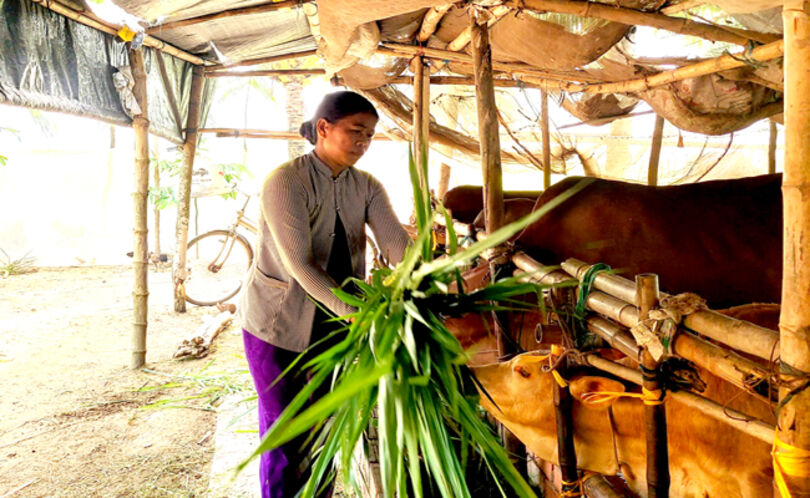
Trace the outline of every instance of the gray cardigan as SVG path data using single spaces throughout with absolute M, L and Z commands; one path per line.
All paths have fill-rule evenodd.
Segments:
M 240 306 L 244 330 L 273 345 L 296 352 L 304 351 L 310 344 L 315 306 L 310 296 L 338 315 L 349 314 L 355 310 L 338 299 L 330 290 L 338 285 L 326 272 L 334 235 L 335 216 L 339 215 L 345 228 L 352 261 L 352 274 L 363 279 L 365 272 L 365 223 L 369 224 L 386 258 L 393 263 L 399 262 L 410 239 L 394 214 L 387 196 L 380 182 L 366 172 L 350 167 L 333 179 L 331 169 L 311 152 L 278 167 L 265 180 L 261 194 L 261 212 L 254 262 L 247 278 Z

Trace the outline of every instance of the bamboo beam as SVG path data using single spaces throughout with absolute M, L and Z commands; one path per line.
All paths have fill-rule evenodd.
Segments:
M 49 9 L 63 16 L 90 27 L 117 37 L 117 33 L 121 26 L 116 27 L 112 25 L 90 16 L 72 9 L 54 0 L 31 0 L 32 2 Z M 143 45 L 162 51 L 180 59 L 196 65 L 203 65 L 208 63 L 207 61 L 166 43 L 152 36 L 144 35 Z
M 314 68 L 310 69 L 285 69 L 265 70 L 243 71 L 217 70 L 219 71 L 205 71 L 205 78 L 228 77 L 259 77 L 264 76 L 273 77 L 296 76 L 303 76 L 322 75 L 326 74 L 325 69 L 319 68 Z
M 431 76 L 429 81 L 431 85 L 467 85 L 471 86 L 475 84 L 474 77 L 462 76 Z M 525 83 L 517 79 L 493 78 L 493 83 L 495 87 L 521 88 L 524 87 L 536 87 L 536 84 Z M 387 80 L 389 84 L 412 84 L 413 77 L 409 76 L 397 76 Z M 344 78 L 336 77 L 336 86 L 346 86 Z
M 128 52 L 131 71 L 134 82 L 133 93 L 142 113 L 133 116 L 133 126 L 135 141 L 134 160 L 134 189 L 133 193 L 134 211 L 134 229 L 133 264 L 134 276 L 133 299 L 133 329 L 130 368 L 135 369 L 142 367 L 145 363 L 148 310 L 147 257 L 148 244 L 147 207 L 149 159 L 148 136 L 149 125 L 145 67 L 142 50 L 132 50 Z
M 483 173 L 485 217 L 485 228 L 488 233 L 492 233 L 503 225 L 504 211 L 499 131 L 493 83 L 491 50 L 486 22 L 479 17 L 477 9 L 472 9 L 471 14 L 471 36 L 478 116 L 479 135 L 481 147 L 481 160 Z
M 659 162 L 662 142 L 664 123 L 664 118 L 657 114 L 656 117 L 652 139 L 651 150 L 648 169 L 647 186 L 657 186 L 658 180 Z
M 472 32 L 471 27 L 468 26 L 453 40 L 447 45 L 446 49 L 450 51 L 456 52 L 464 50 L 471 40 Z M 485 23 L 489 29 L 509 12 L 510 8 L 502 5 L 490 8 L 492 9 L 488 11 L 488 18 Z
M 198 129 L 200 118 L 200 110 L 203 87 L 203 72 L 201 67 L 195 67 L 192 74 L 185 140 L 183 147 L 183 170 L 179 178 L 178 193 L 178 201 L 175 238 L 176 253 L 173 270 L 174 298 L 174 309 L 178 312 L 186 312 L 185 282 L 188 277 L 186 265 L 191 189 L 191 180 L 198 136 Z
M 152 34 L 167 30 L 199 24 L 219 19 L 248 15 L 262 14 L 297 7 L 305 1 L 310 0 L 283 0 L 279 1 L 274 1 L 248 7 L 235 8 L 181 20 L 165 22 L 161 24 L 148 29 L 147 33 Z
M 432 36 L 443 16 L 453 7 L 452 2 L 443 6 L 433 7 L 428 10 L 423 18 L 420 30 L 417 36 L 417 40 L 420 42 L 425 42 Z
M 429 191 L 428 179 L 424 173 L 428 171 L 428 161 L 430 137 L 429 138 L 430 100 L 429 67 L 423 57 L 419 57 L 414 60 L 412 65 L 414 74 L 413 79 L 413 90 L 414 94 L 413 105 L 413 154 L 421 186 L 424 191 Z
M 205 71 L 214 71 L 222 69 L 257 65 L 262 64 L 309 57 L 318 54 L 316 49 L 302 51 L 252 59 L 237 62 L 208 66 Z
M 551 185 L 551 164 L 550 141 L 549 119 L 548 100 L 547 90 L 541 90 L 541 126 L 543 154 L 543 180 L 544 190 L 549 188 Z
M 810 451 L 810 392 L 807 380 L 810 375 L 810 194 L 810 97 L 810 4 L 800 0 L 793 0 L 784 4 L 783 17 L 785 48 L 785 107 L 784 114 L 785 136 L 785 151 L 783 179 L 784 239 L 782 298 L 780 320 L 780 339 L 781 375 L 788 384 L 780 388 L 780 409 L 778 413 L 778 440 L 790 446 L 786 448 L 775 447 L 774 468 L 777 485 L 783 478 L 785 486 L 778 486 L 782 495 L 802 496 L 810 494 L 810 460 L 806 457 L 792 454 Z M 791 465 L 786 465 L 786 458 L 792 458 Z
M 677 391 L 667 394 L 674 400 L 698 411 L 714 419 L 722 422 L 746 434 L 772 445 L 774 437 L 774 427 L 749 415 L 719 404 L 704 397 L 687 391 Z M 638 385 L 642 385 L 642 376 L 639 371 L 619 364 L 594 354 L 588 354 L 585 358 L 586 362 L 595 368 L 605 371 L 623 379 Z
M 167 97 L 180 140 L 184 140 L 184 136 L 182 122 L 174 92 L 168 77 L 168 75 L 162 53 L 158 52 L 156 55 L 157 62 L 163 85 Z M 156 179 L 160 178 L 156 174 Z
M 772 120 L 769 120 L 769 137 L 768 160 L 768 173 L 772 174 L 776 173 L 776 155 L 777 143 L 778 131 L 776 122 Z
M 747 46 L 749 42 L 769 43 L 779 40 L 779 36 L 775 35 L 746 30 L 731 30 L 727 28 L 680 18 L 675 18 L 656 13 L 644 12 L 637 10 L 592 2 L 575 0 L 511 0 L 506 4 L 518 8 L 523 8 L 539 12 L 551 12 L 576 15 L 582 17 L 594 17 L 628 25 L 641 25 L 666 30 L 679 34 L 693 36 L 712 41 L 732 43 L 742 46 Z
M 231 128 L 199 128 L 198 133 L 214 134 L 218 137 L 249 138 L 279 139 L 282 140 L 307 140 L 301 137 L 299 133 L 290 131 L 263 130 L 259 129 Z M 382 133 L 374 134 L 373 140 L 377 140 L 390 141 L 392 138 Z

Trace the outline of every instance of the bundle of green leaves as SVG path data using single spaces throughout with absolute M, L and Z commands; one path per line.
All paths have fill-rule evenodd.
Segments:
M 465 365 L 468 357 L 457 339 L 442 322 L 444 316 L 509 308 L 526 304 L 515 297 L 542 291 L 540 286 L 514 278 L 499 280 L 479 290 L 465 294 L 459 270 L 486 250 L 500 245 L 585 186 L 577 186 L 526 217 L 502 228 L 463 251 L 457 251 L 449 213 L 440 208 L 447 220 L 449 246 L 447 255 L 435 257 L 431 232 L 434 215 L 427 188 L 420 184 L 420 178 L 427 178 L 427 171 L 418 174 L 412 157 L 410 166 L 419 234 L 396 268 L 374 270 L 369 283 L 353 280 L 360 293 L 354 295 L 335 289 L 336 295 L 358 311 L 338 319 L 351 322 L 324 340 L 337 341 L 331 348 L 289 369 L 310 369 L 311 379 L 267 432 L 251 459 L 314 429 L 316 453 L 310 477 L 301 494 L 312 497 L 337 468 L 342 469 L 344 482 L 350 482 L 352 451 L 377 412 L 381 478 L 386 497 L 424 496 L 422 478 L 427 475 L 431 489 L 446 497 L 471 497 L 464 471 L 472 451 L 490 470 L 501 493 L 506 497 L 503 481 L 511 488 L 510 496 L 536 496 L 510 461 L 509 456 L 479 410 L 476 378 Z M 309 397 L 328 381 L 332 391 L 310 405 Z M 458 292 L 450 292 L 451 283 L 457 282 Z

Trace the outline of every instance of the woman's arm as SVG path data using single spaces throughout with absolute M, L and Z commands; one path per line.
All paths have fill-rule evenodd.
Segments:
M 312 237 L 306 205 L 306 195 L 299 179 L 289 171 L 278 170 L 268 178 L 264 185 L 261 197 L 261 206 L 262 214 L 268 225 L 283 264 L 289 273 L 302 287 L 308 294 L 339 316 L 352 313 L 356 310 L 339 299 L 330 291 L 339 285 L 315 262 L 312 249 Z
M 393 265 L 397 264 L 402 258 L 404 252 L 411 240 L 407 233 L 398 220 L 392 208 L 386 192 L 381 183 L 369 174 L 370 188 L 370 196 L 367 206 L 367 221 L 373 232 L 376 240 L 384 257 Z

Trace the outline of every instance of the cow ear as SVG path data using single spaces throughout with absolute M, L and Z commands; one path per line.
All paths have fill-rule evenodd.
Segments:
M 603 377 L 595 376 L 585 376 L 574 379 L 570 383 L 570 392 L 575 398 L 587 408 L 597 410 L 603 410 L 608 408 L 617 399 L 616 394 L 620 394 L 625 392 L 625 387 L 621 382 Z

